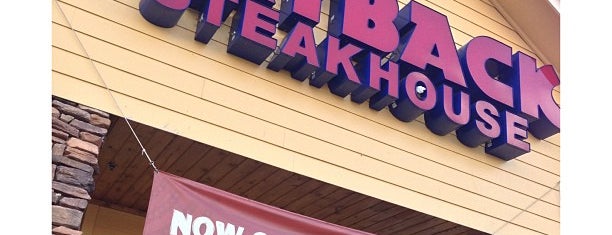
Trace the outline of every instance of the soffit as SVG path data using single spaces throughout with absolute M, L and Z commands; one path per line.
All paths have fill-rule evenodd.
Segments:
M 546 64 L 552 64 L 559 75 L 561 73 L 560 60 L 560 12 L 547 0 L 523 0 L 519 1 L 513 0 L 490 0 L 493 4 L 515 29 L 528 45 L 539 55 L 541 60 Z
M 224 190 L 237 195 L 300 214 L 336 224 L 377 234 L 486 234 L 476 230 L 407 208 L 269 165 L 220 149 L 136 122 L 131 122 L 132 126 L 158 169 L 167 172 Z M 146 215 L 150 195 L 153 171 L 124 120 L 111 114 L 112 125 L 105 141 L 100 150 L 99 161 L 99 174 L 95 176 L 95 187 L 92 203 L 142 216 Z

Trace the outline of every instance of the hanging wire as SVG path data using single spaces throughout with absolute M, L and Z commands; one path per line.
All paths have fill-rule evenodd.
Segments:
M 85 55 L 92 65 L 97 75 L 102 82 L 105 88 L 111 97 L 114 103 L 119 110 L 123 118 L 127 124 L 133 135 L 136 139 L 141 149 L 141 155 L 144 155 L 147 159 L 150 166 L 154 169 L 155 173 L 158 173 L 159 171 L 151 159 L 143 145 L 135 132 L 128 119 L 124 113 L 121 107 L 109 88 L 104 79 L 101 75 L 93 60 L 88 53 L 77 34 L 70 21 L 66 16 L 63 11 L 63 10 L 57 0 L 54 1 L 57 7 L 70 28 L 71 29 L 81 48 L 84 51 Z
M 494 232 L 491 234 L 496 234 L 500 231 L 507 225 L 523 213 L 533 206 L 536 202 L 541 201 L 541 199 L 545 196 L 560 184 L 560 181 L 558 181 L 554 186 L 550 188 L 543 194 L 524 209 L 522 210 L 516 215 L 511 219 L 505 223 L 499 228 Z

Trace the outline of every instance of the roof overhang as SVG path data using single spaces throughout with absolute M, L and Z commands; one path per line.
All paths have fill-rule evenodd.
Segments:
M 524 0 L 520 1 L 510 0 L 490 0 L 498 10 L 508 21 L 525 41 L 538 55 L 544 64 L 550 64 L 554 66 L 558 74 L 561 75 L 560 58 L 560 15 L 559 10 L 560 4 L 560 0 Z

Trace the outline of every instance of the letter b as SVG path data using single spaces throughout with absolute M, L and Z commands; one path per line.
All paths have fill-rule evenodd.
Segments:
M 382 54 L 379 52 L 391 52 L 396 48 L 399 42 L 399 34 L 393 22 L 397 15 L 398 7 L 396 0 L 350 0 L 350 5 L 348 0 L 332 0 L 330 7 L 329 33 L 333 36 L 338 37 L 344 40 L 348 40 L 355 44 L 368 47 L 375 50 L 378 54 Z

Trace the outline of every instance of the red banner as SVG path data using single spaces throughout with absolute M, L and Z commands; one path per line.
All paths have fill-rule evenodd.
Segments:
M 155 234 L 188 235 L 266 235 L 307 234 L 323 234 L 327 235 L 338 234 L 370 234 L 304 216 L 267 205 L 248 199 L 196 182 L 164 172 L 155 173 L 152 188 L 143 234 L 148 235 Z

